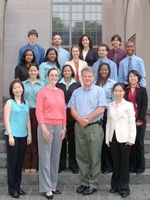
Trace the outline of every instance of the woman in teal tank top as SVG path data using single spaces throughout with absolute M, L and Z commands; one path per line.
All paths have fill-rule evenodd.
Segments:
M 26 146 L 27 145 L 31 143 L 31 131 L 29 113 L 29 106 L 27 101 L 25 101 L 23 96 L 24 92 L 24 87 L 20 80 L 14 80 L 10 85 L 9 89 L 10 97 L 11 97 L 6 103 L 4 109 L 4 121 L 6 130 L 4 133 L 6 138 L 7 154 L 7 164 L 8 186 L 8 191 L 10 195 L 14 198 L 19 198 L 20 195 L 24 195 L 26 194 L 20 187 L 22 175 L 22 168 L 23 162 Z

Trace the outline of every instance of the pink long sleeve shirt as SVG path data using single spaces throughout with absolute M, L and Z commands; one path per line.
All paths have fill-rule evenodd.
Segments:
M 64 94 L 62 90 L 60 89 L 55 90 L 44 87 L 38 93 L 36 103 L 36 116 L 39 124 L 47 124 L 58 125 L 63 124 L 61 125 L 66 125 L 66 108 Z

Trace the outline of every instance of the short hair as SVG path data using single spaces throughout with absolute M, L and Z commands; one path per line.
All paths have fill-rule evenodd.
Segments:
M 88 67 L 84 67 L 81 71 L 81 75 L 83 75 L 83 72 L 88 72 L 93 73 L 94 76 L 94 69 L 92 67 L 86 66 Z
M 128 73 L 127 77 L 128 83 L 129 81 L 129 76 L 131 73 L 135 75 L 136 77 L 137 75 L 138 81 L 139 82 L 141 78 L 141 76 L 137 70 L 132 70 Z
M 28 51 L 31 51 L 33 55 L 33 61 L 32 59 L 31 63 L 36 63 L 36 58 L 34 53 L 33 50 L 29 49 L 26 49 L 22 54 L 20 61 L 20 65 L 25 65 L 26 64 L 25 60 L 26 54 Z
M 23 89 L 23 91 L 21 95 L 21 103 L 25 103 L 24 96 L 24 87 L 23 83 L 19 80 L 15 80 L 11 82 L 9 88 L 9 93 L 12 100 L 13 98 L 14 102 L 15 100 L 13 92 L 13 88 L 15 83 L 19 83 Z
M 130 43 L 133 44 L 134 47 L 134 43 L 133 42 L 129 40 L 129 42 L 128 40 L 125 44 L 125 46 Z
M 117 34 L 116 34 L 112 36 L 111 41 L 111 42 L 117 38 L 120 42 L 121 44 L 122 42 L 122 41 L 121 37 Z
M 110 77 L 111 69 L 109 64 L 104 62 L 100 64 L 98 70 L 97 75 L 97 79 L 95 84 L 98 85 L 100 85 L 101 79 L 100 71 L 103 65 L 106 65 L 108 69 L 109 72 L 108 75 L 107 79 Z
M 56 55 L 56 59 L 55 60 L 57 68 L 60 69 L 60 65 L 58 61 L 58 54 L 57 50 L 53 48 L 49 48 L 46 52 L 45 57 L 43 61 L 44 62 L 48 62 L 49 61 L 47 57 L 48 53 L 51 51 L 55 51 Z
M 38 39 L 38 32 L 34 29 L 30 30 L 28 33 L 28 38 L 31 34 L 35 34 L 37 37 Z
M 35 63 L 34 63 L 30 64 L 30 66 L 28 68 L 28 72 L 32 66 L 37 67 L 35 68 L 39 71 L 39 68 L 37 64 Z M 39 73 L 37 75 L 37 79 L 40 79 Z
M 99 44 L 97 50 L 98 52 L 99 47 L 105 47 L 107 52 L 108 50 L 109 52 L 109 48 L 108 45 L 107 45 L 103 43 L 101 44 Z
M 71 77 L 74 78 L 75 77 L 75 73 L 71 65 L 67 64 L 65 64 L 62 69 L 62 74 L 61 72 L 62 77 L 64 77 L 63 74 L 63 72 L 66 67 L 70 67 L 72 73 Z
M 89 44 L 89 48 L 92 49 L 93 49 L 93 46 L 91 38 L 86 34 L 82 34 L 79 40 L 79 43 L 78 44 L 81 50 L 83 50 L 84 47 L 82 43 L 83 37 L 87 37 L 90 43 Z
M 80 47 L 76 44 L 72 46 L 70 50 L 70 60 L 74 59 L 73 58 L 72 54 L 72 50 L 73 48 L 77 48 L 79 51 L 79 59 L 83 60 L 82 52 L 81 51 Z
M 123 83 L 119 83 L 119 82 L 115 84 L 114 84 L 113 88 L 113 92 L 117 86 L 121 86 L 121 87 L 126 93 L 126 87 Z
M 51 67 L 48 71 L 47 76 L 49 76 L 49 75 L 52 70 L 56 70 L 59 76 L 59 74 L 58 69 L 53 67 L 52 69 Z
M 61 39 L 62 39 L 60 35 L 58 34 L 54 34 L 56 35 L 53 35 L 52 39 L 53 41 L 54 37 L 58 35 Z

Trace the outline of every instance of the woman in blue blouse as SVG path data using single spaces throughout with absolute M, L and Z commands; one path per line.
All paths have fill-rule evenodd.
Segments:
M 63 66 L 62 71 L 62 78 L 56 86 L 61 89 L 64 93 L 65 96 L 66 108 L 69 101 L 74 90 L 81 86 L 80 82 L 78 82 L 74 79 L 75 75 L 75 74 L 71 65 L 67 64 Z M 69 163 L 69 167 L 75 175 L 76 174 L 78 173 L 78 168 L 76 160 L 75 151 L 75 138 L 74 129 L 75 119 L 71 116 L 70 112 L 70 108 L 67 108 L 67 133 L 68 145 Z M 66 137 L 63 141 L 62 146 L 60 158 L 59 171 L 59 172 L 65 169 L 66 167 L 66 160 L 67 156 L 66 147 Z
M 54 68 L 56 68 L 58 71 L 59 75 L 59 79 L 61 78 L 60 73 L 60 65 L 58 59 L 58 55 L 57 51 L 53 48 L 49 48 L 46 53 L 45 58 L 43 62 L 39 67 L 39 74 L 41 79 L 45 82 L 45 87 L 48 83 L 47 76 L 47 74 L 49 70 L 49 69 Z
M 25 155 L 24 160 L 23 168 L 25 169 L 25 173 L 35 173 L 38 168 L 38 154 L 37 135 L 37 128 L 38 124 L 35 113 L 36 101 L 37 94 L 40 89 L 45 86 L 44 81 L 40 80 L 39 77 L 39 69 L 36 63 L 33 63 L 29 66 L 28 71 L 29 75 L 29 79 L 23 82 L 24 88 L 25 88 L 24 97 L 29 103 L 30 113 L 31 128 L 32 136 L 32 144 L 31 144 L 27 146 Z
M 110 67 L 108 63 L 103 63 L 99 65 L 97 80 L 95 84 L 101 87 L 105 90 L 108 103 L 110 103 L 115 100 L 114 98 L 113 91 L 113 87 L 116 82 L 117 81 L 113 81 L 115 80 L 110 79 L 110 75 L 111 71 Z M 105 174 L 106 174 L 112 171 L 112 159 L 110 150 L 105 143 L 105 136 L 102 148 L 102 155 L 101 159 L 102 161 L 101 165 L 102 173 Z M 104 113 L 103 120 L 103 124 L 104 136 L 105 134 L 106 130 L 107 116 L 107 110 L 106 108 Z
M 14 198 L 19 198 L 20 195 L 24 195 L 26 194 L 20 187 L 22 175 L 22 168 L 26 145 L 29 145 L 31 142 L 31 130 L 30 126 L 29 107 L 28 103 L 24 98 L 24 87 L 22 83 L 18 80 L 14 80 L 10 85 L 9 89 L 10 97 L 11 97 L 6 103 L 4 109 L 4 121 L 6 130 L 4 133 L 6 138 L 7 154 L 7 164 L 8 186 L 8 191 L 10 195 Z

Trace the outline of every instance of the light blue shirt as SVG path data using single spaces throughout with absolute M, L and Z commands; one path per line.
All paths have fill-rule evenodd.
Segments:
M 110 103 L 116 100 L 115 99 L 113 92 L 113 87 L 116 82 L 116 81 L 113 80 L 109 78 L 110 79 L 107 79 L 106 83 L 104 85 L 100 84 L 99 86 L 101 87 L 105 90 L 107 99 L 108 101 L 108 103 Z
M 38 91 L 45 86 L 45 85 L 44 81 L 43 81 L 39 79 L 33 86 L 29 79 L 26 79 L 28 80 L 22 82 L 24 86 L 25 89 L 24 94 L 24 99 L 28 101 L 29 103 L 29 107 L 31 108 L 35 108 L 36 106 L 36 99 Z
M 68 90 L 69 86 L 76 82 L 78 82 L 73 78 L 71 78 L 71 80 L 69 84 L 67 86 L 65 80 L 63 77 L 59 82 L 60 83 L 64 83 L 62 84 L 66 85 L 66 90 Z
M 49 69 L 54 68 L 58 70 L 59 76 L 59 80 L 61 78 L 61 74 L 59 69 L 58 69 L 56 64 L 53 65 L 48 62 L 43 62 L 39 67 L 39 73 L 41 80 L 43 80 L 45 83 L 45 87 L 48 83 L 47 74 L 49 70 Z
M 133 55 L 131 56 L 132 60 L 132 70 L 134 70 L 138 71 L 142 78 L 141 79 L 139 83 L 142 87 L 146 87 L 146 75 L 145 68 L 143 60 L 135 55 Z M 118 76 L 119 82 L 123 83 L 127 85 L 130 83 L 127 81 L 128 69 L 128 65 L 130 56 L 128 56 L 122 60 L 119 65 L 119 71 Z
M 97 80 L 97 76 L 98 70 L 100 63 L 100 61 L 102 61 L 109 64 L 111 70 L 110 77 L 112 79 L 116 81 L 117 82 L 118 82 L 117 71 L 117 65 L 112 61 L 106 57 L 101 60 L 100 59 L 96 62 L 94 63 L 92 67 L 94 70 L 95 71 L 94 78 L 95 82 Z
M 16 103 L 13 99 L 9 99 L 11 100 L 7 100 L 11 102 L 11 108 L 9 121 L 12 133 L 13 136 L 16 137 L 26 137 L 28 133 L 26 125 L 27 125 L 27 122 L 29 110 L 29 105 L 27 101 L 26 101 L 20 105 Z M 5 131 L 4 134 L 7 135 L 8 135 L 7 131 Z
M 28 42 L 28 44 L 24 46 L 21 48 L 20 47 L 18 58 L 18 66 L 20 64 L 20 60 L 22 55 L 25 50 L 30 49 L 34 52 L 36 59 L 36 63 L 39 65 L 43 62 L 45 53 L 44 49 L 40 46 L 36 44 L 32 45 L 31 46 Z
M 74 91 L 68 104 L 68 107 L 72 108 L 71 107 L 76 109 L 79 115 L 83 117 L 83 116 L 87 116 L 92 113 L 95 109 L 101 106 L 107 107 L 108 105 L 108 104 L 105 91 L 104 90 L 104 89 L 96 85 L 92 84 L 91 88 L 88 90 L 87 90 L 83 87 L 81 87 L 75 90 Z M 89 122 L 94 122 L 102 118 L 103 116 L 103 114 L 100 115 L 100 116 L 95 119 Z
M 68 51 L 61 47 L 57 49 L 57 47 L 56 49 L 54 45 L 53 48 L 57 50 L 58 54 L 58 60 L 61 67 L 61 71 L 63 66 L 64 66 L 65 62 L 69 60 L 70 58 L 70 53 Z

